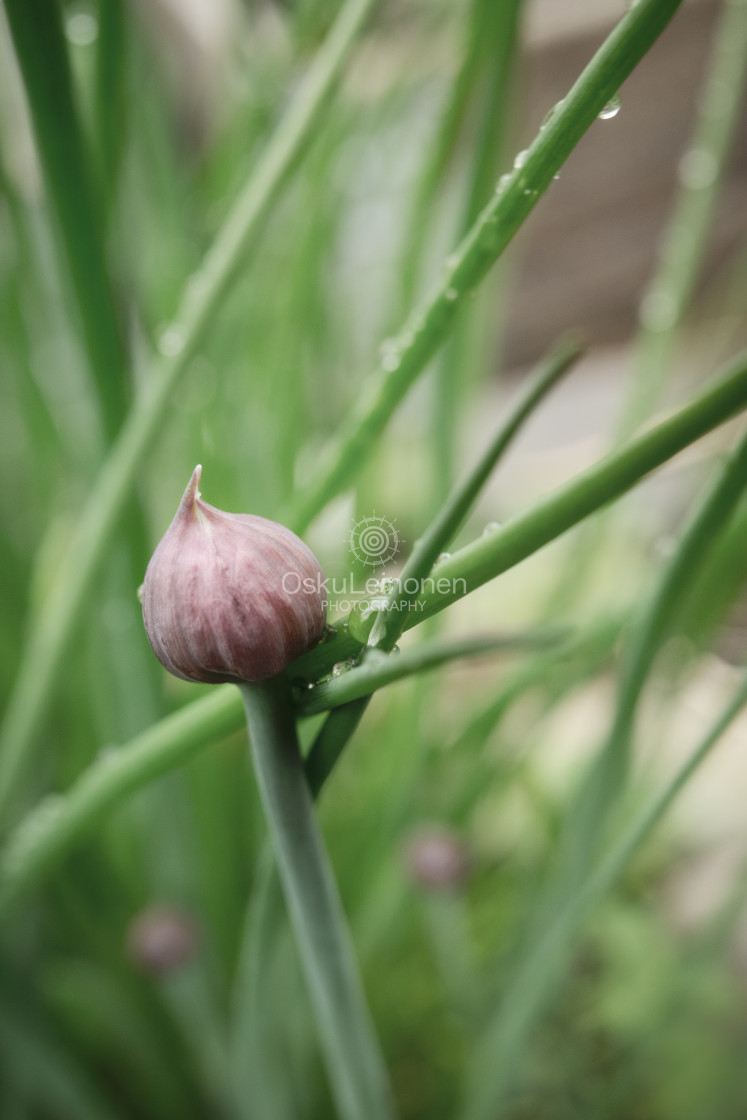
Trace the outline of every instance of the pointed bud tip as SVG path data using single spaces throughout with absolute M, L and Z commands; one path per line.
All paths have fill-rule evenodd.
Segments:
M 189 513 L 194 513 L 197 502 L 201 496 L 199 489 L 199 485 L 201 478 L 202 466 L 198 464 L 195 468 L 182 498 L 178 512 L 182 515 Z

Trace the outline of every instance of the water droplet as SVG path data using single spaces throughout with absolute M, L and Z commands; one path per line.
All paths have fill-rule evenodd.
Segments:
M 435 563 L 438 564 L 442 563 L 450 559 L 452 554 L 448 552 L 441 552 L 437 558 Z
M 530 151 L 526 149 L 518 152 L 514 160 L 513 165 L 515 169 L 519 169 L 525 166 Z
M 378 598 L 373 598 L 367 602 L 361 605 L 360 614 L 363 619 L 368 619 L 371 615 L 387 608 L 389 599 L 380 597 Z
M 338 628 L 329 624 L 326 624 L 318 643 L 319 646 L 331 640 L 336 636 Z
M 682 185 L 690 189 L 703 189 L 712 185 L 716 178 L 718 170 L 718 164 L 714 155 L 710 152 L 703 149 L 694 148 L 686 152 L 679 163 L 678 174 L 679 180 Z
M 313 691 L 316 686 L 315 687 L 315 682 L 308 682 L 305 686 L 306 690 L 309 692 Z
M 452 253 L 445 258 L 444 265 L 444 270 L 451 271 L 456 268 L 459 263 L 459 255 L 455 253 Z
M 605 120 L 614 118 L 619 113 L 621 106 L 621 99 L 619 93 L 615 93 L 610 99 L 598 115 L 598 119 Z
M 555 180 L 559 180 L 561 174 L 557 173 L 553 175 L 553 179 Z
M 676 323 L 678 310 L 677 302 L 672 293 L 664 290 L 652 290 L 644 296 L 640 306 L 639 319 L 644 328 L 651 331 L 662 331 L 670 329 Z
M 390 372 L 395 370 L 399 367 L 401 360 L 401 351 L 399 342 L 395 339 L 387 339 L 380 345 L 380 359 L 382 367 L 385 371 Z
M 338 677 L 349 671 L 352 667 L 350 660 L 344 660 L 346 661 L 339 662 L 334 665 L 332 669 L 332 677 Z
M 560 99 L 546 114 L 540 126 L 540 132 L 545 130 L 553 118 L 562 107 L 564 103 L 564 99 Z
M 193 273 L 189 278 L 187 282 L 188 295 L 190 299 L 197 300 L 204 294 L 209 284 L 210 277 L 207 270 L 200 268 Z
M 501 523 L 497 521 L 490 521 L 485 527 L 482 534 L 484 536 L 488 536 L 492 534 L 501 528 Z
M 459 293 L 456 289 L 452 287 L 447 290 L 445 294 L 445 298 L 450 302 L 455 301 L 458 297 Z
M 177 324 L 170 324 L 161 330 L 158 335 L 158 349 L 161 354 L 166 357 L 173 357 L 179 354 L 184 345 L 185 339 L 185 333 L 183 328 Z
M 99 30 L 97 17 L 90 11 L 81 9 L 71 12 L 65 22 L 65 33 L 68 40 L 75 45 L 83 47 L 92 45 L 97 39 Z
M 397 655 L 401 653 L 401 649 L 400 649 L 399 645 L 396 645 L 392 648 L 391 653 L 393 655 Z
M 108 767 L 119 760 L 119 749 L 112 745 L 106 745 L 99 750 L 96 759 L 97 766 Z
M 386 652 L 373 646 L 366 651 L 364 659 L 364 663 L 366 667 L 375 667 L 378 665 L 383 665 L 388 661 L 388 656 Z
M 137 589 L 136 593 L 137 601 L 142 604 L 143 600 L 144 584 L 141 584 Z
M 397 587 L 398 583 L 397 579 L 392 577 L 382 577 L 378 583 L 378 589 L 383 594 L 388 595 Z
M 496 194 L 502 193 L 506 188 L 511 180 L 511 174 L 505 173 L 500 177 L 496 186 Z

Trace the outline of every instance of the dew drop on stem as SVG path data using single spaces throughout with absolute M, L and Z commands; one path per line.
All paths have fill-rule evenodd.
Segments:
M 185 339 L 185 333 L 183 328 L 177 324 L 170 324 L 162 329 L 159 333 L 157 343 L 159 352 L 165 357 L 173 357 L 179 354 L 184 345 Z
M 99 32 L 98 20 L 92 12 L 78 9 L 73 11 L 65 21 L 65 34 L 69 42 L 76 46 L 83 47 L 90 46 L 97 40 Z
M 598 119 L 603 120 L 607 120 L 616 117 L 620 110 L 621 106 L 621 99 L 619 93 L 615 93 L 610 99 L 598 115 Z

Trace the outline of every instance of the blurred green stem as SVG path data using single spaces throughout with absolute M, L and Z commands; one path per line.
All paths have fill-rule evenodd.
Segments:
M 613 806 L 625 790 L 631 739 L 638 702 L 655 658 L 685 592 L 734 510 L 747 485 L 747 433 L 726 460 L 685 531 L 678 548 L 658 580 L 649 602 L 645 604 L 625 650 L 614 721 L 606 742 L 594 761 L 580 793 L 568 812 L 569 822 L 559 861 L 537 907 L 534 923 L 523 944 L 512 980 L 490 1022 L 478 1050 L 470 1077 L 468 1120 L 487 1120 L 495 1114 L 514 1076 L 533 1027 L 552 992 L 548 980 L 557 978 L 574 932 L 588 905 L 600 891 L 595 877 L 591 889 L 585 886 Z M 699 748 L 675 790 L 679 789 L 744 701 L 744 687 L 704 745 Z M 647 814 L 623 850 L 631 854 L 664 810 L 657 804 L 652 814 Z M 660 800 L 665 808 L 673 793 Z
M 693 136 L 679 166 L 679 189 L 673 213 L 661 249 L 659 266 L 641 301 L 641 329 L 638 341 L 632 393 L 621 427 L 621 435 L 627 435 L 646 418 L 655 404 L 672 359 L 677 339 L 677 330 L 692 295 L 708 242 L 712 216 L 742 105 L 747 69 L 747 0 L 726 0 L 718 27 L 699 104 L 698 116 Z
M 395 1115 L 388 1078 L 367 1008 L 340 898 L 315 815 L 297 740 L 294 714 L 287 683 L 280 677 L 258 685 L 240 685 L 246 711 L 255 770 L 288 909 L 317 1020 L 331 1086 L 341 1116 L 349 1120 L 387 1120 Z
M 128 397 L 126 356 L 115 301 L 114 289 L 105 260 L 101 213 L 74 98 L 73 87 L 59 4 L 54 0 L 5 0 L 5 7 L 31 113 L 44 180 L 58 218 L 64 252 L 63 273 L 69 273 L 83 329 L 83 335 L 103 428 L 111 441 L 122 425 Z
M 633 823 L 580 888 L 567 896 L 550 926 L 545 929 L 531 954 L 526 954 L 513 972 L 501 1002 L 501 1014 L 486 1029 L 476 1053 L 468 1085 L 463 1120 L 491 1120 L 500 1113 L 501 1101 L 516 1076 L 519 1057 L 526 1046 L 533 1024 L 557 989 L 581 924 L 594 906 L 612 887 L 663 818 L 677 796 L 747 702 L 747 680 L 741 684 L 732 700 L 671 781 Z
M 43 726 L 65 657 L 107 546 L 117 529 L 133 485 L 147 453 L 173 403 L 174 393 L 234 280 L 242 269 L 285 180 L 319 125 L 323 111 L 363 23 L 376 0 L 347 0 L 289 109 L 222 228 L 198 273 L 187 283 L 174 328 L 182 337 L 182 347 L 176 355 L 156 362 L 146 392 L 138 399 L 107 459 L 59 567 L 56 583 L 30 632 L 0 732 L 0 820 L 6 817 L 36 738 Z M 13 0 L 9 6 L 32 37 L 35 5 Z M 54 117 L 49 120 L 53 140 L 55 135 Z M 52 0 L 34 0 L 46 6 Z
M 727 458 L 685 528 L 678 546 L 666 564 L 624 645 L 614 720 L 606 744 L 595 760 L 591 774 L 572 815 L 569 859 L 572 867 L 584 867 L 611 806 L 621 796 L 629 776 L 631 745 L 639 703 L 657 654 L 669 633 L 672 620 L 747 488 L 747 433 L 736 448 Z

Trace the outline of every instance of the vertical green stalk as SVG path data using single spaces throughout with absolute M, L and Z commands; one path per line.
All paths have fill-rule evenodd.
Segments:
M 285 679 L 277 678 L 261 684 L 240 686 L 246 711 L 254 766 L 288 908 L 319 1029 L 332 1091 L 341 1116 L 347 1120 L 391 1120 L 395 1114 L 386 1070 L 370 1018 L 339 894 L 315 816 L 299 749 L 289 687 Z
M 519 17 L 523 0 L 506 0 L 501 4 L 483 1 L 473 17 L 481 47 L 481 64 L 482 103 L 477 105 L 481 115 L 458 235 L 460 239 L 470 229 L 493 190 L 504 157 L 512 104 L 510 93 L 519 37 Z M 487 353 L 485 347 L 485 308 L 491 302 L 490 324 L 495 323 L 495 291 L 490 285 L 483 288 L 479 300 L 457 320 L 453 334 L 438 365 L 434 423 L 434 459 L 435 495 L 438 502 L 447 495 L 454 480 L 460 421 L 470 388 L 482 369 Z
M 5 0 L 6 12 L 27 95 L 46 186 L 57 214 L 64 250 L 64 264 L 69 274 L 80 315 L 84 340 L 104 429 L 111 440 L 122 424 L 127 403 L 126 358 L 116 307 L 113 286 L 106 266 L 98 202 L 74 98 L 72 79 L 57 0 Z
M 295 98 L 242 191 L 197 274 L 187 283 L 176 323 L 184 341 L 177 355 L 154 362 L 147 390 L 136 402 L 104 465 L 73 534 L 67 554 L 61 560 L 58 577 L 39 620 L 31 629 L 0 730 L 0 819 L 7 812 L 54 693 L 62 664 L 106 549 L 119 526 L 143 457 L 153 442 L 173 402 L 175 392 L 230 287 L 243 267 L 284 182 L 314 135 L 344 65 L 375 0 L 346 0 Z M 52 0 L 9 0 L 25 33 L 34 42 L 33 7 Z M 54 134 L 53 120 L 44 119 Z
M 632 395 L 621 427 L 625 436 L 648 416 L 655 404 L 672 359 L 679 325 L 692 295 L 707 245 L 712 216 L 742 105 L 747 69 L 747 0 L 726 0 L 717 30 L 700 99 L 696 124 L 690 144 L 680 163 L 679 174 L 680 189 L 662 246 L 659 266 L 641 301 L 641 325 Z
M 126 58 L 127 52 L 127 28 L 123 0 L 99 0 L 99 31 L 96 60 L 95 128 L 100 174 L 105 205 L 104 220 L 106 224 L 110 218 L 115 195 L 124 148 L 127 112 L 126 96 L 127 92 Z

